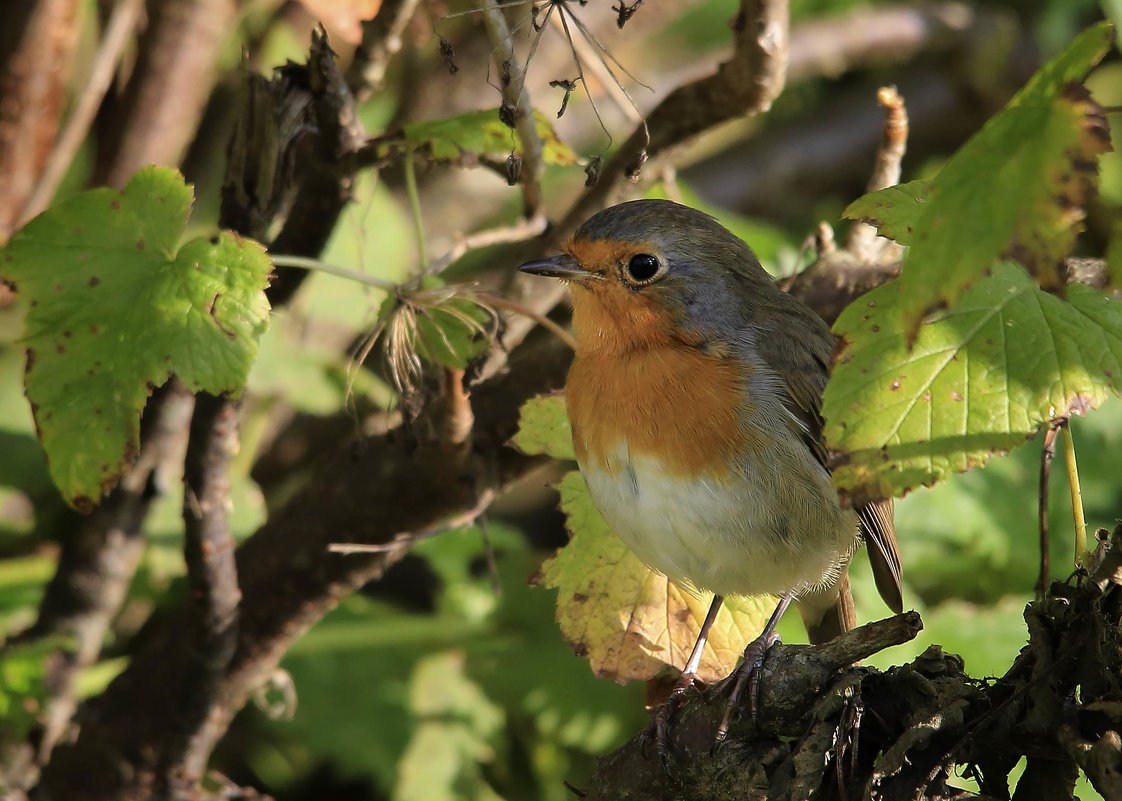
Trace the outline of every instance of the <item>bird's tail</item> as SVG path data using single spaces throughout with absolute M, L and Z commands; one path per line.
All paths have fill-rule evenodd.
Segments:
M 838 583 L 818 591 L 805 593 L 797 599 L 796 604 L 807 631 L 811 644 L 822 644 L 856 627 L 856 612 L 848 578 L 843 570 Z

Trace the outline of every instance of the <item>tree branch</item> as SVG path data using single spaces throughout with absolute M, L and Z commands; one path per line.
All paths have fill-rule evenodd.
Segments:
M 635 177 L 643 162 L 718 124 L 742 115 L 768 110 L 785 84 L 788 52 L 788 0 L 742 0 L 739 13 L 733 24 L 734 54 L 711 75 L 675 89 L 648 115 L 645 126 L 640 125 L 605 166 L 597 183 L 588 189 L 567 213 L 558 228 L 567 233 L 602 206 L 621 183 Z
M 169 789 L 173 798 L 195 798 L 212 748 L 226 728 L 213 726 L 213 716 L 208 714 L 237 644 L 240 593 L 234 554 L 235 542 L 228 526 L 229 496 L 229 467 L 237 446 L 237 415 L 235 405 L 227 399 L 200 392 L 197 398 L 184 467 L 184 551 L 190 595 L 187 612 L 191 625 L 184 634 L 191 642 L 187 677 L 180 692 L 174 721 L 176 734 L 163 757 L 158 781 Z
M 21 226 L 44 210 L 52 199 L 86 136 L 112 80 L 119 61 L 135 27 L 144 4 L 142 0 L 118 0 L 110 18 L 86 83 L 70 115 L 32 192 L 21 208 L 17 222 Z
M 501 76 L 503 106 L 508 109 L 513 119 L 513 127 L 517 129 L 522 146 L 521 182 L 523 195 L 523 217 L 533 219 L 541 214 L 542 200 L 540 181 L 544 168 L 542 141 L 537 132 L 532 103 L 524 84 L 525 77 L 514 52 L 512 36 L 503 13 L 496 0 L 484 0 L 482 11 L 484 25 L 494 48 L 494 59 Z
M 237 0 L 157 0 L 148 4 L 149 26 L 139 43 L 136 65 L 120 102 L 107 116 L 109 124 L 98 140 L 102 143 L 94 178 L 94 184 L 122 187 L 135 171 L 148 164 L 177 165 L 194 135 L 211 90 L 218 53 L 224 38 L 233 27 L 238 8 Z
M 372 93 L 382 88 L 386 69 L 390 60 L 402 48 L 402 36 L 419 4 L 419 0 L 385 0 L 374 19 L 362 21 L 362 39 L 355 51 L 353 59 L 346 75 L 347 86 L 359 102 L 368 99 Z
M 67 99 L 67 84 L 80 31 L 79 16 L 80 3 L 75 0 L 9 0 L 0 11 L 0 106 L 0 245 L 10 237 L 49 157 Z
M 48 688 L 43 727 L 38 739 L 38 762 L 45 763 L 70 722 L 76 703 L 73 686 L 79 671 L 97 661 L 107 632 L 121 605 L 134 574 L 144 546 L 141 527 L 152 501 L 158 496 L 156 473 L 177 462 L 183 451 L 183 434 L 193 406 L 192 396 L 176 381 L 158 389 L 147 404 L 141 425 L 141 449 L 136 461 L 102 503 L 72 531 L 61 536 L 61 551 L 57 567 L 40 603 L 37 620 L 31 628 L 12 639 L 16 643 L 60 634 L 73 639 L 73 649 L 60 653 L 52 662 L 46 682 Z

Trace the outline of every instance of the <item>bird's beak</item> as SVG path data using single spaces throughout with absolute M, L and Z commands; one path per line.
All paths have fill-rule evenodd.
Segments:
M 534 275 L 570 280 L 580 280 L 594 277 L 594 274 L 582 269 L 577 259 L 568 254 L 562 254 L 550 258 L 528 262 L 518 267 L 519 271 Z

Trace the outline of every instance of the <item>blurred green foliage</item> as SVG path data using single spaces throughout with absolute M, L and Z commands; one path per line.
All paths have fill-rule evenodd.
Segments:
M 236 779 L 253 782 L 279 799 L 342 797 L 341 787 L 358 787 L 361 797 L 396 799 L 490 798 L 563 800 L 592 773 L 595 755 L 611 749 L 644 726 L 643 688 L 594 680 L 586 661 L 573 654 L 557 630 L 554 593 L 526 585 L 546 554 L 532 543 L 560 535 L 557 518 L 516 514 L 504 521 L 501 509 L 488 528 L 497 572 L 491 577 L 480 529 L 456 529 L 413 549 L 432 585 L 416 580 L 388 599 L 372 587 L 347 599 L 293 648 L 260 705 L 247 708 L 215 755 L 214 764 Z M 962 655 L 972 676 L 1002 673 L 1026 639 L 1019 609 L 1031 598 L 1039 562 L 1036 523 L 1039 439 L 980 470 L 952 477 L 933 488 L 917 490 L 898 503 L 897 519 L 905 570 L 905 603 L 923 611 L 925 629 L 917 641 L 870 659 L 874 666 L 898 665 L 934 642 Z M 274 315 L 249 379 L 244 408 L 243 451 L 232 474 L 233 530 L 247 537 L 315 464 L 300 463 L 284 484 L 263 492 L 248 474 L 279 428 L 298 416 L 346 419 L 348 403 L 386 408 L 394 398 L 379 369 L 356 371 L 349 354 L 374 325 L 387 293 L 317 273 L 291 305 Z M 0 637 L 29 626 L 57 556 L 56 535 L 67 536 L 73 522 L 50 480 L 22 388 L 21 316 L 13 305 L 0 309 Z M 364 174 L 323 259 L 397 283 L 416 274 L 417 250 L 401 185 L 390 169 L 381 180 Z M 146 523 L 147 551 L 105 657 L 83 678 L 83 693 L 97 692 L 124 663 L 131 618 L 179 599 L 182 590 L 181 488 L 169 480 Z M 1117 451 L 1122 444 L 1122 403 L 1114 399 L 1073 425 L 1089 524 L 1111 526 L 1118 513 Z M 636 75 L 680 49 L 691 54 L 725 52 L 735 0 L 687 4 L 665 31 L 630 48 L 641 60 Z M 670 183 L 653 186 L 652 196 L 671 194 L 710 212 L 749 242 L 770 271 L 790 274 L 808 230 L 790 230 L 705 201 L 705 187 Z M 19 737 L 34 720 L 52 640 L 8 651 L 0 664 L 0 737 Z M 1055 53 L 1098 14 L 1094 0 L 1043 0 L 1012 9 L 1026 17 L 1042 53 Z M 1072 517 L 1060 457 L 1050 487 L 1051 578 L 1063 579 L 1072 571 Z M 246 22 L 243 38 L 264 30 L 257 54 L 265 68 L 304 56 L 303 30 L 261 13 Z M 386 90 L 359 110 L 372 133 L 383 133 L 415 99 Z M 1103 216 L 1115 215 L 1122 200 L 1122 158 L 1115 154 L 1101 158 Z M 860 557 L 851 570 L 861 620 L 886 615 Z M 1093 92 L 1105 104 L 1122 99 L 1122 68 L 1108 62 L 1088 79 Z M 515 265 L 502 249 L 489 249 L 457 263 L 457 278 Z M 544 182 L 552 197 L 570 198 L 584 178 L 579 168 L 550 167 Z M 792 90 L 801 98 L 783 113 L 810 115 L 837 84 L 822 80 Z M 857 6 L 855 0 L 816 0 L 792 5 L 796 20 L 814 19 Z M 548 507 L 556 499 L 539 491 L 548 478 L 539 475 L 515 490 L 513 501 Z M 199 185 L 207 200 L 191 229 L 212 227 L 219 187 Z M 485 205 L 499 177 L 470 185 L 459 205 Z M 92 158 L 87 144 L 60 197 L 79 190 Z M 454 209 L 440 205 L 435 236 L 460 234 Z M 515 191 L 492 204 L 496 219 L 518 208 Z M 422 36 L 408 58 L 433 58 L 436 43 Z M 806 637 L 792 615 L 781 629 L 789 642 Z M 422 200 L 437 206 L 443 193 L 434 170 L 436 189 Z M 1098 226 L 1092 217 L 1088 249 L 1094 253 Z M 241 41 L 233 42 L 227 59 L 237 62 Z M 1121 14 L 1118 0 L 1106 0 L 1107 13 Z M 829 199 L 823 207 L 839 212 L 845 201 Z M 925 167 L 909 164 L 906 177 L 917 177 Z M 289 676 L 296 700 L 284 699 Z

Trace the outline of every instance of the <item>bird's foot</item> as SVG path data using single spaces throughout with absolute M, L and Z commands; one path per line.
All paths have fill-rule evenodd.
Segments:
M 681 675 L 667 697 L 654 713 L 640 737 L 641 751 L 645 758 L 648 741 L 654 740 L 657 754 L 665 772 L 670 775 L 669 754 L 669 734 L 673 716 L 684 703 L 687 691 L 694 686 L 697 674 L 690 672 Z
M 714 748 L 718 747 L 726 737 L 734 714 L 744 690 L 748 689 L 749 714 L 755 719 L 759 697 L 759 684 L 766 655 L 769 648 L 780 641 L 779 635 L 773 630 L 766 631 L 746 646 L 741 662 L 731 675 L 720 684 L 722 693 L 726 687 L 731 687 L 725 713 L 716 731 Z

